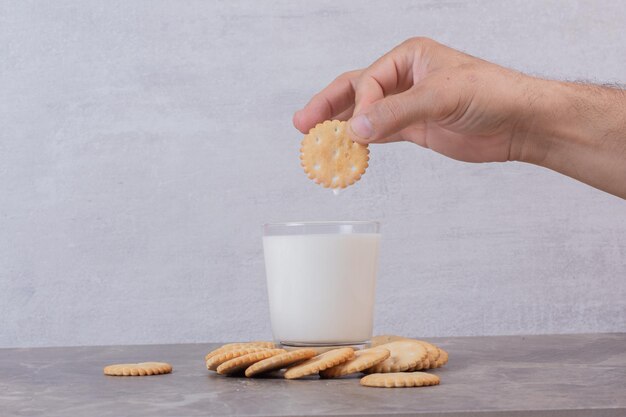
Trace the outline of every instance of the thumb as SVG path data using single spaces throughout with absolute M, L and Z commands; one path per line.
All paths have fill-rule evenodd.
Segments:
M 423 86 L 417 86 L 398 94 L 388 96 L 371 104 L 349 120 L 347 131 L 352 140 L 361 143 L 368 143 L 382 140 L 399 132 L 415 122 L 427 120 L 432 117 L 433 107 L 432 93 Z

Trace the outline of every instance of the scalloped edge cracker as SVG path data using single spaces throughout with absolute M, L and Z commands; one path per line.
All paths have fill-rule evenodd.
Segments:
M 358 181 L 365 172 L 368 166 L 369 156 L 368 146 L 354 142 L 346 134 L 346 122 L 336 120 L 328 121 L 315 125 L 304 137 L 301 144 L 300 154 L 301 164 L 308 177 L 317 183 L 327 188 L 340 189 L 351 185 Z

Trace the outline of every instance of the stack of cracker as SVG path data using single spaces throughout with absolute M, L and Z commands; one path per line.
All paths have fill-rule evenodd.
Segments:
M 248 342 L 227 344 L 207 354 L 205 358 L 206 368 L 223 375 L 243 375 L 251 377 L 285 369 L 283 375 L 284 379 L 296 379 L 312 375 L 318 375 L 322 378 L 336 378 L 359 373 L 369 374 L 360 380 L 361 385 L 372 387 L 415 387 L 437 385 L 441 382 L 438 376 L 424 371 L 441 367 L 448 362 L 448 352 L 428 342 L 391 335 L 375 336 L 369 349 L 355 350 L 349 347 L 333 349 L 320 354 L 315 349 L 307 348 L 288 351 L 278 348 L 271 342 Z

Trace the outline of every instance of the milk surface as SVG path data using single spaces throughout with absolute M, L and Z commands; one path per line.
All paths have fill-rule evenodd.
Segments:
M 312 235 L 265 236 L 263 240 L 272 328 L 275 339 L 286 344 L 307 344 L 360 343 L 368 340 L 372 337 L 373 312 L 380 234 L 310 234 Z

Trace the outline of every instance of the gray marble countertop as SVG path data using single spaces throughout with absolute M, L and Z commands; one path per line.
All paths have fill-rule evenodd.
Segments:
M 450 361 L 446 367 L 434 371 L 442 380 L 441 386 L 410 389 L 383 389 L 361 387 L 356 377 L 337 380 L 320 380 L 316 378 L 288 381 L 277 377 L 252 379 L 219 376 L 205 369 L 202 356 L 216 344 L 198 344 L 48 348 L 0 349 L 0 416 L 39 416 L 217 416 L 228 415 L 261 416 L 319 415 L 332 416 L 381 415 L 406 416 L 556 416 L 626 416 L 626 334 L 475 337 L 432 339 L 450 352 Z M 166 361 L 174 366 L 173 374 L 148 377 L 111 377 L 103 375 L 102 367 L 109 364 L 137 361 Z

